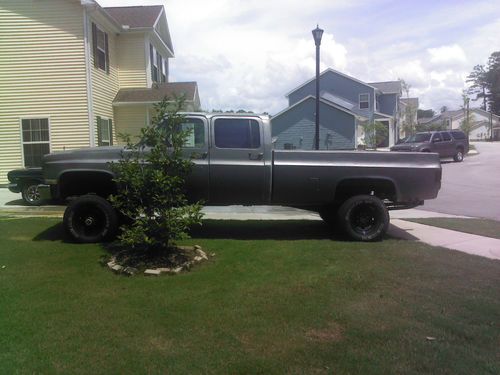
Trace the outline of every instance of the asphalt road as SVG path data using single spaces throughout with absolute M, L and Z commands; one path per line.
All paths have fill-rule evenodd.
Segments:
M 442 186 L 437 199 L 428 201 L 422 206 L 423 210 L 452 214 L 486 218 L 500 221 L 500 142 L 489 143 L 479 142 L 475 144 L 479 154 L 465 158 L 463 163 L 458 163 L 443 161 L 442 165 L 443 171 Z

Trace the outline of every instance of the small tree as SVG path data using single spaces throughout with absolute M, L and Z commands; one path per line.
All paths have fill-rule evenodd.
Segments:
M 407 83 L 402 79 L 400 77 L 401 86 L 406 95 L 406 102 L 404 108 L 402 127 L 405 136 L 408 136 L 414 134 L 416 129 L 416 123 L 414 120 L 417 114 L 417 109 L 412 106 L 410 102 L 410 93 L 411 85 Z
M 461 122 L 460 125 L 460 129 L 466 134 L 467 138 L 468 139 L 474 124 L 474 121 L 473 116 L 469 108 L 469 105 L 470 99 L 468 95 L 466 90 L 463 90 L 462 96 L 463 104 L 462 108 L 464 112 L 464 118 Z
M 383 124 L 379 122 L 375 121 L 371 122 L 367 121 L 367 122 L 363 123 L 364 138 L 367 148 L 376 150 L 379 144 L 383 142 L 384 139 L 388 137 L 388 131 L 387 127 Z
M 183 99 L 176 99 L 173 104 L 165 99 L 155 106 L 156 112 L 152 125 L 141 129 L 138 142 L 132 142 L 130 136 L 122 136 L 126 143 L 121 160 L 111 166 L 116 175 L 115 180 L 119 188 L 117 194 L 111 196 L 111 202 L 120 213 L 127 218 L 129 223 L 122 226 L 118 241 L 125 247 L 140 251 L 146 251 L 153 255 L 172 248 L 176 241 L 187 237 L 189 228 L 193 225 L 201 223 L 201 203 L 189 204 L 184 191 L 185 180 L 191 170 L 193 164 L 191 160 L 182 157 L 182 148 L 189 133 L 181 128 L 185 117 L 178 114 L 183 105 Z

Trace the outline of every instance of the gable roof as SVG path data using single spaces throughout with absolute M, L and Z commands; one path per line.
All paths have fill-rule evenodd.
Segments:
M 190 101 L 197 102 L 198 91 L 196 82 L 172 82 L 168 83 L 159 84 L 151 88 L 134 88 L 120 89 L 114 99 L 113 104 L 115 105 L 127 103 L 153 103 L 160 102 L 164 97 L 171 98 L 178 96 L 185 95 L 185 100 Z
M 402 90 L 401 81 L 388 81 L 384 82 L 378 82 L 368 83 L 369 85 L 374 87 L 378 89 L 383 93 L 385 94 L 394 93 L 400 93 Z
M 369 84 L 366 83 L 348 75 L 340 72 L 331 68 L 327 68 L 327 69 L 320 73 L 320 81 L 322 76 L 329 73 L 332 74 L 337 74 L 344 77 L 366 86 L 375 90 L 377 90 L 378 89 L 374 87 Z M 285 97 L 288 97 L 293 93 L 297 91 L 308 84 L 314 81 L 316 77 L 313 77 L 301 85 L 292 90 L 285 95 Z
M 333 108 L 335 108 L 351 115 L 355 117 L 362 118 L 366 118 L 366 117 L 353 112 L 350 110 L 340 105 L 338 105 L 328 100 L 321 98 L 320 97 L 320 102 L 329 106 Z M 315 100 L 315 97 L 312 95 L 310 95 L 305 97 L 291 106 L 288 107 L 276 114 L 271 117 L 275 118 L 280 116 L 292 109 L 311 99 Z
M 161 14 L 163 9 L 163 5 L 155 5 L 153 6 L 139 6 L 117 7 L 107 7 L 103 8 L 116 22 L 123 26 L 128 26 L 132 29 L 137 28 L 150 28 L 154 27 Z

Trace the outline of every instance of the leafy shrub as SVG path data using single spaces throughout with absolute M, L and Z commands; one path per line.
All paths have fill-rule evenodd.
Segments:
M 202 223 L 201 203 L 190 204 L 185 194 L 185 181 L 193 166 L 192 161 L 182 157 L 182 148 L 190 131 L 181 130 L 184 116 L 178 114 L 183 105 L 183 99 L 177 99 L 172 103 L 165 99 L 155 106 L 156 114 L 151 125 L 141 129 L 138 142 L 132 142 L 130 135 L 120 135 L 126 144 L 120 161 L 112 164 L 118 187 L 118 193 L 109 197 L 112 203 L 125 219 L 118 239 L 122 247 L 154 253 L 172 249 L 176 241 L 188 237 L 189 228 L 193 225 Z

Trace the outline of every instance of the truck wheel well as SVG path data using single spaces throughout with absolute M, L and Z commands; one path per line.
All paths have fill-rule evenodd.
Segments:
M 397 194 L 395 185 L 392 181 L 383 179 L 363 179 L 352 179 L 341 181 L 336 188 L 334 201 L 341 203 L 353 196 L 360 195 L 373 195 L 382 200 L 387 199 L 393 202 L 397 201 Z
M 111 174 L 102 172 L 90 172 L 87 171 L 83 172 L 65 172 L 59 179 L 58 185 L 60 198 L 64 199 L 73 196 L 79 196 L 91 193 L 98 195 L 106 199 L 111 194 L 117 193 L 116 184 L 113 180 L 113 176 Z

